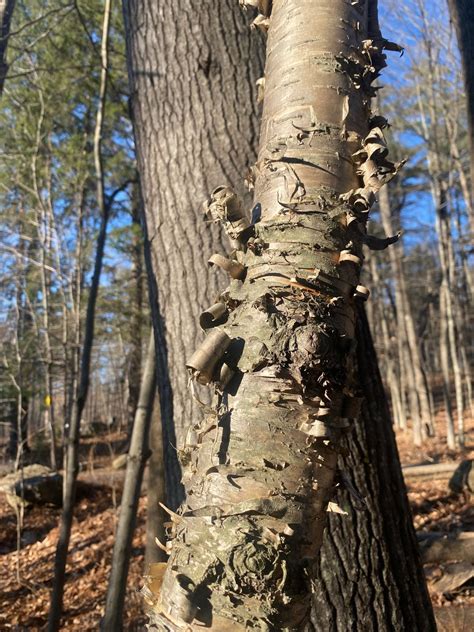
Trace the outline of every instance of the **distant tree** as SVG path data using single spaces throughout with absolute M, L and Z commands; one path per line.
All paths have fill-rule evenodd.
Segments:
M 150 452 L 149 439 L 156 389 L 156 378 L 154 332 L 151 332 L 146 353 L 145 365 L 141 382 L 139 395 L 127 458 L 127 466 L 112 560 L 112 566 L 108 586 L 105 612 L 101 628 L 106 632 L 117 632 L 122 628 L 123 612 L 129 566 L 137 512 L 145 466 Z
M 70 423 L 66 433 L 65 464 L 65 478 L 59 536 L 55 557 L 53 587 L 48 622 L 48 632 L 56 632 L 60 627 L 64 587 L 66 576 L 66 564 L 72 525 L 79 465 L 79 446 L 81 418 L 86 402 L 90 379 L 91 357 L 94 338 L 95 312 L 100 283 L 108 224 L 114 197 L 107 197 L 106 191 L 104 161 L 102 142 L 106 103 L 108 94 L 109 70 L 109 39 L 111 15 L 111 0 L 105 1 L 101 43 L 101 67 L 98 102 L 93 140 L 93 152 L 97 201 L 100 217 L 100 224 L 94 256 L 94 268 L 87 301 L 87 309 L 84 327 L 84 337 L 82 345 L 78 383 L 72 404 Z
M 389 3 L 389 10 L 394 19 L 387 24 L 392 39 L 410 42 L 410 51 L 396 76 L 393 72 L 383 96 L 383 111 L 388 113 L 393 126 L 390 136 L 395 142 L 398 158 L 409 158 L 402 177 L 390 184 L 387 194 L 382 191 L 379 197 L 380 216 L 386 230 L 391 214 L 394 230 L 403 230 L 403 257 L 397 249 L 371 257 L 370 269 L 376 297 L 369 305 L 372 329 L 392 399 L 395 420 L 402 426 L 413 425 L 415 442 L 419 444 L 437 432 L 446 433 L 448 447 L 453 450 L 463 443 L 464 414 L 472 404 L 472 325 L 470 318 L 474 294 L 471 239 L 474 216 L 470 198 L 467 120 L 461 66 L 446 0 L 434 0 L 429 6 L 421 0 L 403 4 Z M 446 417 L 446 431 L 439 428 L 439 413 Z M 404 344 L 405 335 L 412 328 L 409 345 Z M 429 426 L 428 408 L 434 423 Z
M 1 306 L 5 314 L 11 306 L 29 327 L 22 326 L 23 335 L 18 338 L 19 351 L 23 358 L 21 379 L 24 404 L 27 396 L 40 405 L 42 423 L 30 429 L 38 433 L 48 426 L 51 439 L 56 434 L 62 436 L 69 423 L 78 376 L 87 295 L 91 277 L 92 247 L 97 233 L 99 216 L 93 154 L 94 144 L 94 118 L 97 106 L 100 64 L 96 41 L 102 3 L 95 0 L 88 0 L 77 5 L 50 6 L 45 0 L 32 0 L 28 3 L 18 2 L 15 15 L 18 26 L 10 40 L 12 61 L 0 113 L 0 123 L 3 129 L 0 162 L 0 203 L 2 207 L 2 279 L 8 298 Z M 130 123 L 127 117 L 126 73 L 123 64 L 120 14 L 118 10 L 112 20 L 110 62 L 111 82 L 103 127 L 102 147 L 105 158 L 106 196 L 114 199 L 114 220 L 124 207 L 131 206 L 128 194 L 122 187 L 134 177 L 133 145 L 129 139 Z M 71 66 L 72 57 L 81 62 Z

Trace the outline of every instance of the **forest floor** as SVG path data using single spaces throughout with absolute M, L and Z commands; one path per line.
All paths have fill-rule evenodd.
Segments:
M 111 469 L 112 456 L 123 444 L 123 437 L 116 434 L 84 441 L 82 469 L 67 572 L 65 596 L 65 615 L 62 629 L 81 631 L 97 630 L 103 610 L 113 544 L 123 473 Z M 59 508 L 32 506 L 25 511 L 21 536 L 21 548 L 17 553 L 17 517 L 4 495 L 0 495 L 0 631 L 41 631 L 46 625 L 54 555 L 58 532 Z M 474 531 L 474 509 L 467 496 L 451 494 L 445 474 L 437 478 L 419 480 L 411 477 L 406 480 L 416 530 L 444 532 L 448 534 L 454 531 Z M 471 581 L 444 594 L 436 591 L 436 581 L 446 570 L 446 565 L 424 565 L 440 632 L 460 632 L 474 629 L 474 587 Z M 123 630 L 143 630 L 145 618 L 139 593 L 143 577 L 146 504 L 146 497 L 141 497 L 137 527 L 134 539 Z M 445 442 L 440 422 L 439 434 L 428 442 L 423 450 L 412 448 L 410 433 L 396 433 L 402 465 L 456 461 L 474 457 L 474 449 L 452 452 L 444 448 Z M 474 448 L 474 430 L 472 422 L 467 446 Z

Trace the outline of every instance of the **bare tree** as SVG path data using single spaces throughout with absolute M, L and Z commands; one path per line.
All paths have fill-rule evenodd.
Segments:
M 402 264 L 401 244 L 396 249 L 389 249 L 389 257 L 391 269 L 391 273 L 395 286 L 396 315 L 398 326 L 398 338 L 402 341 L 403 346 L 408 352 L 407 361 L 403 362 L 403 357 L 399 358 L 400 364 L 404 364 L 404 368 L 409 371 L 409 379 L 414 391 L 414 395 L 416 399 L 417 408 L 412 415 L 415 445 L 420 446 L 427 434 L 433 432 L 433 424 L 429 400 L 429 395 L 421 355 L 411 308 L 409 301 Z M 379 200 L 380 213 L 383 227 L 387 234 L 394 234 L 388 187 L 383 187 L 380 192 Z M 408 345 L 403 344 L 406 339 Z
M 112 0 L 105 0 L 101 48 L 101 76 L 99 98 L 94 139 L 94 160 L 96 176 L 97 201 L 100 213 L 101 221 L 96 247 L 94 270 L 88 297 L 79 381 L 72 406 L 70 426 L 66 430 L 66 451 L 65 476 L 59 538 L 55 558 L 53 587 L 48 624 L 48 632 L 56 632 L 60 626 L 63 596 L 66 573 L 66 563 L 71 532 L 78 471 L 78 454 L 81 417 L 86 401 L 89 383 L 91 356 L 94 334 L 95 309 L 101 274 L 108 222 L 113 199 L 107 197 L 105 193 L 102 148 L 102 133 L 107 92 L 108 72 L 108 49 L 111 8 Z
M 436 81 L 436 59 L 430 34 L 424 5 L 419 0 L 418 5 L 422 30 L 421 45 L 426 55 L 427 75 L 428 79 L 426 94 L 422 92 L 420 81 L 417 85 L 419 116 L 420 122 L 427 145 L 427 162 L 432 196 L 436 214 L 436 227 L 441 275 L 440 300 L 440 340 L 439 345 L 442 370 L 444 398 L 446 407 L 448 444 L 451 449 L 455 448 L 456 438 L 460 446 L 464 445 L 464 407 L 459 342 L 455 321 L 457 297 L 455 291 L 457 273 L 451 227 L 451 216 L 449 202 L 449 182 L 444 165 L 440 130 L 436 123 L 439 111 L 439 101 L 436 97 L 435 89 Z M 450 402 L 450 369 L 454 376 L 457 422 L 457 433 L 455 434 Z
M 156 389 L 155 353 L 154 335 L 152 331 L 150 338 L 146 355 L 146 361 L 141 382 L 138 404 L 136 410 L 131 436 L 130 446 L 127 459 L 127 466 L 119 518 L 115 540 L 111 572 L 109 580 L 105 611 L 101 628 L 107 632 L 117 632 L 122 629 L 123 611 L 132 543 L 144 469 L 149 455 L 149 434 Z

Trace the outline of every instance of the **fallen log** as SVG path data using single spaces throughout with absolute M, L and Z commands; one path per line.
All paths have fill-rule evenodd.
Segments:
M 31 464 L 20 470 L 7 475 L 0 479 L 0 491 L 6 494 L 7 502 L 14 508 L 18 506 L 31 504 L 36 505 L 50 505 L 61 506 L 62 502 L 62 476 L 59 474 L 40 464 Z
M 459 463 L 453 462 L 447 463 L 439 463 L 420 465 L 413 465 L 403 466 L 402 470 L 404 478 L 411 478 L 413 477 L 437 479 L 449 479 L 451 475 L 456 469 Z
M 474 564 L 474 532 L 465 532 L 449 535 L 439 532 L 418 532 L 417 537 L 419 544 L 423 563 L 442 563 L 456 561 L 460 561 L 469 562 Z
M 452 564 L 447 564 L 440 567 L 441 577 L 433 581 L 428 581 L 428 588 L 431 593 L 436 593 L 446 595 L 455 594 L 474 577 L 474 565 L 467 562 L 460 562 Z M 463 629 L 468 629 L 463 626 Z

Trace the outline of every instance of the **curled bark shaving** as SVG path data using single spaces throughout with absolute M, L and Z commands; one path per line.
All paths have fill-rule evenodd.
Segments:
M 234 279 L 243 279 L 245 276 L 245 267 L 240 263 L 234 259 L 229 259 L 219 254 L 213 254 L 208 261 L 209 265 L 215 265 L 217 266 L 226 272 Z
M 272 0 L 239 0 L 240 5 L 245 9 L 250 6 L 257 9 L 260 13 L 266 17 L 269 17 L 271 12 Z
M 226 322 L 213 328 L 200 348 L 187 363 L 194 380 L 215 385 L 215 408 L 201 424 L 194 425 L 182 455 L 187 499 L 168 527 L 171 545 L 169 565 L 157 567 L 144 588 L 155 628 L 162 630 L 303 630 L 309 617 L 311 591 L 317 588 L 315 566 L 334 485 L 341 439 L 359 414 L 361 399 L 355 374 L 354 333 L 357 300 L 367 300 L 370 291 L 359 283 L 363 243 L 375 243 L 364 227 L 381 178 L 390 170 L 381 119 L 370 118 L 371 84 L 384 64 L 383 48 L 393 48 L 383 38 L 369 39 L 367 0 L 355 3 L 326 0 L 273 0 L 269 14 L 260 14 L 269 24 L 264 106 L 259 157 L 251 175 L 256 197 L 251 222 L 231 188 L 217 188 L 204 208 L 209 219 L 222 223 L 246 275 L 232 280 L 220 299 L 226 306 Z M 358 238 L 354 238 L 353 221 L 357 224 Z M 261 3 L 243 2 L 261 9 Z
M 217 302 L 201 314 L 200 319 L 200 325 L 202 329 L 208 329 L 222 323 L 225 319 L 227 314 L 226 306 L 224 302 Z
M 233 246 L 237 249 L 242 248 L 242 243 L 248 235 L 248 230 L 250 227 L 250 223 L 242 206 L 241 200 L 231 188 L 227 186 L 220 186 L 212 192 L 210 200 L 204 204 L 203 209 L 205 215 L 210 217 L 211 221 L 222 224 L 230 239 Z

